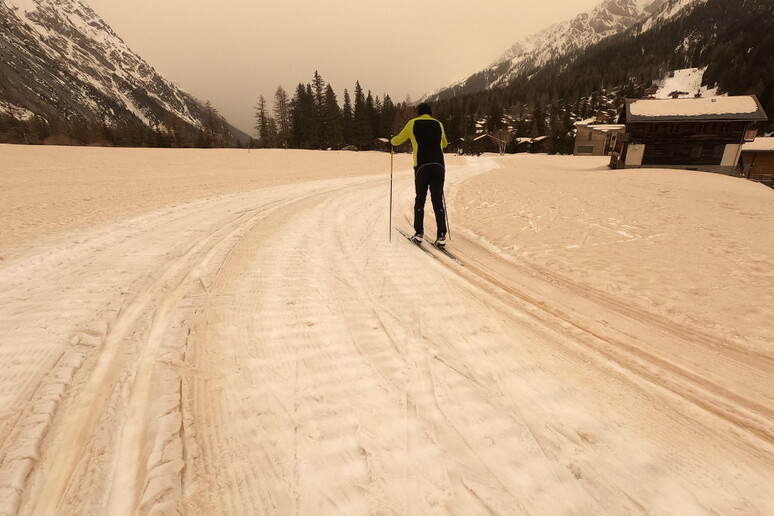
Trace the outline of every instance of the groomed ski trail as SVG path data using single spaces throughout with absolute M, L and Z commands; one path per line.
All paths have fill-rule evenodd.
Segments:
M 0 447 L 0 514 L 374 514 L 502 514 L 613 513 L 736 511 L 741 503 L 762 513 L 766 503 L 740 499 L 739 491 L 756 487 L 764 494 L 772 484 L 771 394 L 755 390 L 764 383 L 748 357 L 714 358 L 714 341 L 553 274 L 491 252 L 472 237 L 455 235 L 454 252 L 466 263 L 464 268 L 446 259 L 431 260 L 401 239 L 387 240 L 387 179 L 383 176 L 307 182 L 219 197 L 160 210 L 105 228 L 37 260 L 4 266 L 0 287 L 5 303 L 0 304 L 0 328 L 12 339 L 14 328 L 46 319 L 45 339 L 64 342 L 57 353 L 36 344 L 14 359 L 39 364 L 25 381 L 0 376 L 0 386 L 16 386 L 10 406 L 26 407 L 2 428 Z M 398 173 L 395 202 L 407 219 L 414 190 L 409 173 Z M 450 192 L 465 178 L 497 165 L 491 159 L 463 168 L 449 168 Z M 742 376 L 750 389 L 739 395 L 723 388 L 723 374 Z M 718 456 L 734 456 L 734 467 L 723 472 L 714 467 Z M 667 354 L 665 342 L 679 344 L 685 355 Z M 691 369 L 693 357 L 716 368 Z M 726 429 L 739 437 L 735 444 L 726 440 Z

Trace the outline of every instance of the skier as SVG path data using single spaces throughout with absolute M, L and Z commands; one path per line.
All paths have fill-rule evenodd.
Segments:
M 426 103 L 420 103 L 417 108 L 418 117 L 410 120 L 399 134 L 391 139 L 391 144 L 396 147 L 410 138 L 413 149 L 416 194 L 414 209 L 414 225 L 415 233 L 410 239 L 416 243 L 420 243 L 423 238 L 424 210 L 427 194 L 429 188 L 437 225 L 437 239 L 435 244 L 440 247 L 445 246 L 447 229 L 445 215 L 443 187 L 445 176 L 445 168 L 443 150 L 448 144 L 442 123 L 433 117 L 430 106 Z

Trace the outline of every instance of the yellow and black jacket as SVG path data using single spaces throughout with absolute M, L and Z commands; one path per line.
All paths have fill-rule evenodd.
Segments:
M 397 146 L 410 139 L 413 147 L 414 167 L 419 167 L 425 164 L 432 163 L 444 164 L 443 150 L 448 144 L 444 129 L 442 123 L 428 115 L 423 115 L 409 121 L 400 133 L 391 139 L 391 144 Z

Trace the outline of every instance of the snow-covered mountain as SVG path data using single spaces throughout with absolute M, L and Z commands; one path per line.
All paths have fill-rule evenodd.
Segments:
M 551 26 L 516 43 L 491 65 L 465 79 L 458 81 L 424 96 L 422 100 L 435 100 L 505 85 L 516 76 L 534 71 L 552 60 L 589 47 L 613 35 L 621 33 L 642 23 L 643 30 L 647 30 L 646 24 L 654 24 L 668 19 L 692 4 L 707 0 L 606 0 L 590 11 L 580 14 L 571 20 Z
M 660 8 L 654 11 L 654 13 L 644 21 L 638 31 L 647 31 L 660 24 L 665 23 L 672 19 L 684 14 L 688 10 L 693 9 L 702 4 L 706 3 L 707 0 L 666 0 Z
M 164 78 L 138 55 L 82 0 L 0 0 L 0 109 L 4 106 L 5 113 L 20 115 L 33 113 L 50 122 L 54 120 L 80 121 L 109 125 L 117 123 L 140 123 L 150 127 L 163 127 L 183 123 L 196 130 L 205 127 L 206 110 L 202 103 Z

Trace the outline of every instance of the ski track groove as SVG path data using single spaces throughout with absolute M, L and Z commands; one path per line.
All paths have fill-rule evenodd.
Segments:
M 25 406 L 0 426 L 0 514 L 372 514 L 646 513 L 684 508 L 691 512 L 760 512 L 764 504 L 735 498 L 742 484 L 767 489 L 771 464 L 770 395 L 762 390 L 763 369 L 754 365 L 755 356 L 714 337 L 688 329 L 546 271 L 489 252 L 455 231 L 454 252 L 466 267 L 397 237 L 387 242 L 383 178 L 359 178 L 273 188 L 163 210 L 114 225 L 111 231 L 66 243 L 49 256 L 0 268 L 0 286 L 38 313 L 51 305 L 46 297 L 83 295 L 59 317 L 80 321 L 68 332 L 41 326 L 35 334 L 41 343 L 13 360 L 34 364 L 22 378 L 0 372 L 0 385 L 16 386 L 0 399 L 0 415 L 18 402 Z M 736 445 L 738 472 L 702 470 L 709 452 L 679 447 L 701 430 L 715 454 Z M 28 291 L 25 283 L 43 269 L 52 277 L 76 274 L 85 280 L 77 288 L 52 280 L 50 290 Z M 665 352 L 662 342 L 676 343 L 703 360 L 699 372 Z M 0 330 L 9 319 L 28 327 L 47 317 L 19 317 L 19 310 L 0 306 Z M 410 206 L 410 174 L 402 174 L 395 183 L 397 206 Z M 723 386 L 722 371 L 748 375 L 737 387 L 749 386 L 753 394 Z M 152 250 L 130 253 L 134 243 L 151 232 L 159 243 Z M 717 425 L 718 417 L 743 438 L 730 445 Z M 450 192 L 466 176 L 493 165 L 483 160 L 450 182 Z M 122 304 L 104 301 L 115 287 L 125 292 Z M 698 500 L 692 488 L 725 487 Z M 632 439 L 638 440 L 640 455 L 627 455 Z M 396 215 L 408 224 L 408 210 Z M 655 482 L 635 481 L 643 473 Z
M 620 365 L 649 381 L 657 380 L 660 386 L 694 403 L 701 408 L 722 418 L 769 444 L 774 444 L 774 429 L 769 428 L 766 421 L 774 418 L 774 412 L 745 396 L 735 394 L 708 378 L 697 375 L 680 366 L 643 349 L 629 342 L 630 336 L 622 332 L 618 338 L 603 327 L 593 328 L 591 321 L 584 321 L 557 307 L 550 307 L 526 293 L 507 285 L 484 267 L 478 265 L 470 265 L 476 275 L 507 294 L 536 308 L 533 315 L 543 320 L 555 318 L 590 337 L 591 347 L 611 361 Z M 653 323 L 648 329 L 680 340 L 683 349 L 699 344 L 717 346 L 715 339 L 690 338 L 694 333 L 688 333 L 678 325 L 659 319 L 655 316 L 604 298 L 601 294 L 583 296 L 598 302 L 608 313 L 629 315 L 629 310 L 637 311 L 638 321 L 646 320 Z M 762 380 L 759 368 L 748 367 L 744 363 L 737 362 L 745 372 Z M 728 347 L 729 343 L 723 343 L 724 347 Z M 709 357 L 711 361 L 720 360 Z

